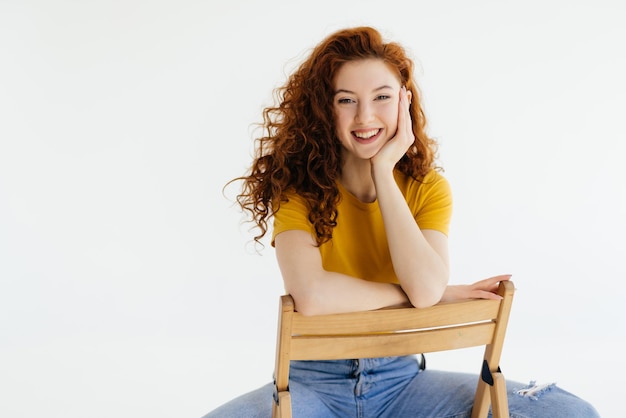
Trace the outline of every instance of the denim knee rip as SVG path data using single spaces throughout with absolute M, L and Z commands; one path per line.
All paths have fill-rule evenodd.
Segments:
M 551 390 L 557 383 L 536 384 L 536 381 L 530 381 L 529 385 L 514 392 L 516 394 L 523 397 L 527 397 L 533 400 L 538 400 L 540 396 L 546 392 Z

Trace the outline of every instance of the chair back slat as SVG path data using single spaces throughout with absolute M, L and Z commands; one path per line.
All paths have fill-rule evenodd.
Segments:
M 495 326 L 493 321 L 459 327 L 452 327 L 397 333 L 332 336 L 292 336 L 290 359 L 295 360 L 328 360 L 410 355 L 417 353 L 426 353 L 463 348 L 485 345 L 491 342 Z
M 439 304 L 428 308 L 419 309 L 413 308 L 390 309 L 329 315 L 307 316 L 294 312 L 291 327 L 293 335 L 341 335 L 345 334 L 378 333 L 419 329 L 426 327 L 436 327 L 467 323 L 472 323 L 495 319 L 497 317 L 501 302 L 494 300 L 469 300 L 460 302 Z

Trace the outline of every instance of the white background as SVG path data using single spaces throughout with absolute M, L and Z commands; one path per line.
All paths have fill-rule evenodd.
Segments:
M 272 91 L 318 41 L 339 27 L 366 24 L 376 26 L 389 38 L 405 44 L 416 62 L 431 134 L 440 141 L 440 162 L 454 190 L 455 210 L 450 238 L 453 283 L 466 283 L 500 273 L 512 273 L 518 289 L 501 365 L 507 379 L 556 383 L 593 403 L 604 418 L 620 416 L 625 343 L 623 294 L 626 218 L 624 98 L 626 94 L 625 9 L 621 1 L 242 1 L 34 1 L 0 0 L 0 417 L 198 417 L 221 403 L 271 380 L 278 295 L 283 289 L 271 246 L 256 255 L 249 242 L 252 236 L 232 200 L 237 188 L 221 189 L 227 181 L 247 170 L 252 149 L 253 127 L 272 98 Z M 428 357 L 431 368 L 477 371 L 481 360 L 466 352 Z

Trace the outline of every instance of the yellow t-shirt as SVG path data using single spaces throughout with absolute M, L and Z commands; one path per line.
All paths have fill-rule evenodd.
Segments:
M 399 283 L 393 269 L 381 212 L 377 201 L 366 203 L 360 201 L 339 183 L 340 200 L 338 206 L 337 226 L 333 230 L 333 238 L 321 245 L 320 250 L 324 269 L 371 281 Z M 452 211 L 452 197 L 449 184 L 445 178 L 435 170 L 430 171 L 421 183 L 395 170 L 395 179 L 407 202 L 420 229 L 434 229 L 447 235 Z M 272 242 L 273 246 L 275 235 L 288 230 L 304 230 L 314 235 L 313 225 L 308 221 L 308 209 L 304 200 L 298 196 L 289 196 L 289 202 L 283 202 L 275 215 Z

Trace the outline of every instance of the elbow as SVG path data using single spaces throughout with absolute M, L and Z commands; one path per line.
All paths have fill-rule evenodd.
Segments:
M 433 284 L 429 286 L 413 286 L 407 289 L 403 289 L 411 304 L 416 308 L 426 308 L 435 305 L 441 301 L 447 286 L 447 279 L 439 284 Z
M 330 307 L 328 301 L 327 288 L 324 284 L 324 271 L 309 271 L 305 277 L 299 275 L 287 276 L 283 275 L 285 286 L 285 291 L 290 294 L 294 301 L 294 307 L 297 312 L 304 316 L 312 316 L 330 313 L 329 311 Z
M 406 294 L 409 298 L 410 303 L 416 308 L 427 308 L 436 305 L 441 299 L 443 292 L 440 294 L 434 293 L 428 294 L 424 294 L 424 292 L 419 292 L 421 293 L 413 296 Z
M 287 292 L 290 294 L 294 301 L 294 307 L 296 311 L 305 316 L 312 316 L 327 313 L 323 311 L 323 305 L 318 302 L 320 298 L 316 296 L 317 294 L 311 283 L 307 286 L 299 286 L 292 288 L 286 288 Z
M 294 301 L 294 310 L 305 316 L 310 316 L 315 315 L 315 310 L 309 299 L 304 295 L 297 292 L 289 292 Z
M 295 310 L 304 316 L 312 316 L 319 315 L 324 313 L 321 308 L 319 304 L 315 302 L 314 298 L 306 295 L 306 291 L 305 294 L 296 294 L 290 293 L 294 301 Z

